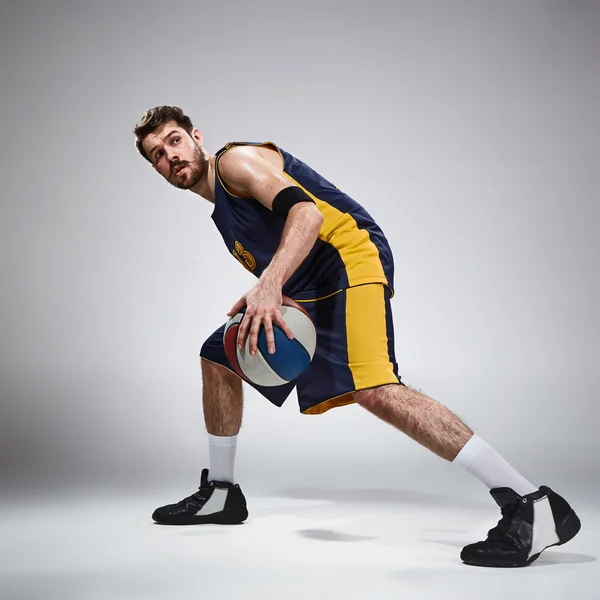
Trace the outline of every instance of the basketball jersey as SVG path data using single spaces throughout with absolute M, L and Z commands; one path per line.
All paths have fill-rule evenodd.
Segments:
M 315 202 L 324 219 L 316 242 L 308 255 L 284 285 L 282 293 L 296 300 L 309 300 L 321 298 L 347 288 L 369 283 L 381 283 L 389 286 L 393 295 L 393 259 L 390 247 L 382 231 L 368 212 L 359 204 L 303 162 L 271 142 L 230 142 L 218 151 L 216 155 L 215 200 L 212 218 L 230 252 L 247 270 L 259 278 L 279 247 L 286 219 L 270 210 L 257 200 L 238 197 L 229 192 L 220 177 L 218 167 L 219 158 L 230 148 L 237 145 L 272 146 L 283 158 L 284 173 L 292 183 L 304 190 Z

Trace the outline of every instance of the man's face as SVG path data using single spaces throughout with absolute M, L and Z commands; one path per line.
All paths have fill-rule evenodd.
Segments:
M 143 141 L 143 146 L 155 169 L 173 185 L 181 189 L 187 190 L 195 186 L 206 174 L 208 167 L 208 159 L 201 150 L 202 138 L 200 132 L 194 128 L 191 136 L 174 121 L 170 121 L 160 128 L 147 135 Z

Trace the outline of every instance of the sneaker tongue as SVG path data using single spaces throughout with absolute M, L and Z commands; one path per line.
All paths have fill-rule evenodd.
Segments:
M 206 468 L 202 470 L 201 475 L 201 480 L 200 485 L 201 487 L 206 484 L 208 483 L 208 478 L 209 470 Z
M 490 489 L 490 493 L 498 505 L 502 508 L 509 504 L 515 504 L 522 498 L 510 488 L 496 488 L 491 490 Z

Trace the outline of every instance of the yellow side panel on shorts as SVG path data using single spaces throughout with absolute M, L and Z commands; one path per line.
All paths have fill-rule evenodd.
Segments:
M 394 375 L 393 366 L 389 359 L 386 319 L 385 289 L 383 285 L 365 285 L 346 289 L 346 316 L 348 359 L 349 366 L 355 383 L 355 390 L 359 390 L 390 383 L 398 383 L 398 378 Z

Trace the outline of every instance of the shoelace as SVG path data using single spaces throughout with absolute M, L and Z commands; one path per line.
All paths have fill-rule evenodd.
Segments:
M 208 497 L 204 495 L 210 486 L 209 484 L 205 484 L 200 487 L 198 491 L 191 495 L 185 498 L 180 502 L 187 503 L 193 501 L 199 503 L 208 501 Z
M 501 508 L 502 517 L 496 526 L 488 532 L 488 540 L 498 541 L 502 540 L 507 532 L 510 526 L 515 512 L 519 506 L 518 502 L 508 504 Z

